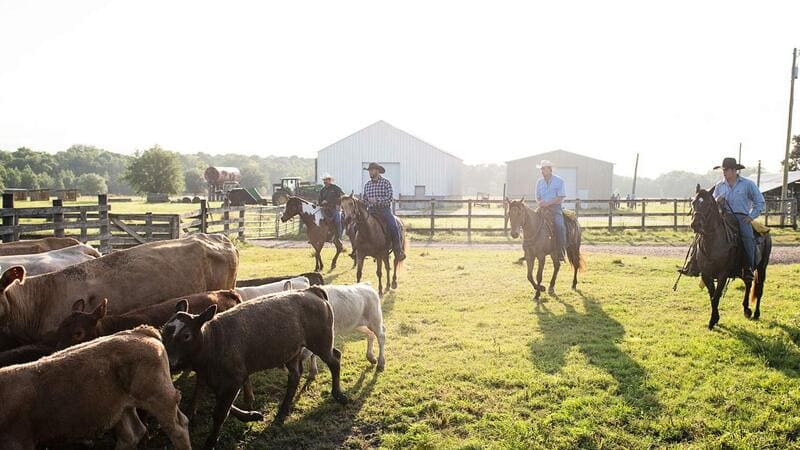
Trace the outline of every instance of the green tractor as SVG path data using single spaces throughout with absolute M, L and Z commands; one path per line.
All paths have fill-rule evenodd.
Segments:
M 290 195 L 297 196 L 312 202 L 317 202 L 322 185 L 316 184 L 309 182 L 303 182 L 300 177 L 283 177 L 280 184 L 273 184 L 273 188 L 274 192 L 272 196 L 272 201 L 273 205 L 282 205 L 286 203 Z

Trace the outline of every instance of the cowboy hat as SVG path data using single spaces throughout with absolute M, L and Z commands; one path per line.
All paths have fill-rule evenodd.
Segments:
M 384 167 L 375 162 L 371 162 L 368 167 L 367 167 L 362 170 L 368 170 L 377 169 L 380 174 L 386 173 Z
M 322 175 L 321 180 L 329 179 L 333 179 L 334 177 L 329 173 L 327 172 Z
M 729 169 L 734 169 L 738 170 L 745 169 L 745 166 L 738 164 L 735 158 L 731 157 L 727 157 L 723 159 L 722 164 L 714 167 L 713 170 L 716 170 L 720 168 Z
M 535 167 L 538 169 L 540 169 L 544 167 L 548 167 L 552 168 L 553 166 L 552 162 L 546 159 L 544 159 Z

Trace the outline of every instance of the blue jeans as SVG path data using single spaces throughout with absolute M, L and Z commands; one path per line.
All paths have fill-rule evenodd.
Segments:
M 554 221 L 556 228 L 556 232 L 560 247 L 563 253 L 566 251 L 566 229 L 563 216 L 562 208 L 560 204 L 556 205 L 552 205 L 548 208 L 553 212 L 554 216 Z
M 735 215 L 739 223 L 739 229 L 742 242 L 744 247 L 746 258 L 745 262 L 748 264 L 750 269 L 755 268 L 755 240 L 752 225 L 746 221 L 746 216 L 739 214 Z
M 400 235 L 398 226 L 394 216 L 388 206 L 384 207 L 374 206 L 369 208 L 370 213 L 382 216 L 386 222 L 388 231 L 391 236 L 393 246 L 395 249 L 400 247 Z
M 341 239 L 343 231 L 343 228 L 341 212 L 339 208 L 336 208 L 331 210 L 327 209 L 323 210 L 324 214 L 328 219 L 332 219 L 336 225 L 336 232 L 337 238 Z

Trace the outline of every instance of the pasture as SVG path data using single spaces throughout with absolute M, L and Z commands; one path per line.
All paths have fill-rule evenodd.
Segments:
M 342 388 L 351 401 L 344 408 L 330 399 L 330 374 L 324 367 L 309 391 L 300 394 L 283 428 L 268 426 L 286 389 L 285 371 L 275 370 L 253 376 L 258 407 L 266 416 L 265 422 L 243 424 L 230 417 L 224 425 L 219 448 L 263 449 L 268 448 L 647 448 L 655 446 L 734 448 L 796 447 L 800 431 L 800 318 L 797 308 L 799 266 L 778 265 L 769 267 L 760 323 L 745 320 L 741 312 L 741 281 L 733 282 L 721 303 L 722 320 L 716 331 L 708 332 L 709 301 L 695 279 L 684 278 L 676 294 L 671 289 L 679 259 L 587 254 L 588 271 L 581 274 L 578 292 L 569 291 L 569 277 L 559 277 L 556 296 L 535 305 L 523 266 L 513 263 L 523 251 L 411 249 L 405 270 L 399 274 L 400 289 L 383 297 L 383 312 L 387 331 L 385 371 L 377 374 L 364 358 L 365 342 L 359 336 L 335 344 L 342 350 Z M 310 249 L 265 249 L 246 244 L 241 247 L 240 278 L 305 272 L 314 267 Z M 212 401 L 207 397 L 192 433 L 192 443 L 201 445 L 209 430 Z M 325 274 L 328 283 L 354 283 L 355 272 L 344 257 L 336 270 Z M 192 377 L 176 382 L 184 394 L 183 410 L 194 386 Z M 365 264 L 365 280 L 375 282 L 374 263 Z M 144 446 L 163 446 L 166 438 L 155 434 Z M 328 265 L 333 251 L 327 247 L 322 255 Z

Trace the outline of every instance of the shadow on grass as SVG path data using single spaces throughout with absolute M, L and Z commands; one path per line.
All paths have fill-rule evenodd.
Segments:
M 618 344 L 625 336 L 625 329 L 620 323 L 606 313 L 596 299 L 577 291 L 583 302 L 585 313 L 578 312 L 571 304 L 563 302 L 558 296 L 552 297 L 564 306 L 566 313 L 557 315 L 542 303 L 536 303 L 535 311 L 543 338 L 531 342 L 531 359 L 536 367 L 547 373 L 555 373 L 563 369 L 567 353 L 573 347 L 578 347 L 588 362 L 610 374 L 618 382 L 617 395 L 621 396 L 629 405 L 650 416 L 656 416 L 661 407 L 652 388 L 646 385 L 647 374 L 644 368 L 619 348 Z
M 786 333 L 778 336 L 762 336 L 750 330 L 736 326 L 734 327 L 718 325 L 721 330 L 729 334 L 747 346 L 752 355 L 762 360 L 766 366 L 779 371 L 790 377 L 798 377 L 800 366 L 800 353 L 796 348 L 800 339 L 800 329 L 793 326 L 778 323 L 774 324 Z

